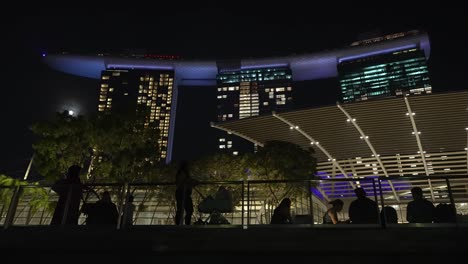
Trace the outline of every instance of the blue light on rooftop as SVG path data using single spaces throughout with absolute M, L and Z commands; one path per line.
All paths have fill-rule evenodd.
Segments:
M 398 47 L 381 50 L 363 53 L 356 55 L 345 57 L 340 58 L 338 59 L 338 63 L 339 63 L 350 60 L 368 57 L 371 56 L 384 54 L 401 50 L 403 50 L 418 47 L 414 44 L 410 45 L 400 46 Z

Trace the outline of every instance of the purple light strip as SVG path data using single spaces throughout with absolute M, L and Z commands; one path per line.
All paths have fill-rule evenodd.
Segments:
M 362 58 L 370 56 L 383 54 L 411 48 L 416 48 L 417 46 L 416 44 L 412 44 L 410 45 L 402 46 L 394 48 L 387 49 L 376 51 L 369 52 L 351 56 L 340 58 L 338 59 L 338 63 L 340 63 L 344 61 L 355 59 Z
M 257 69 L 268 68 L 289 67 L 289 64 L 267 64 L 265 65 L 257 65 L 241 66 L 241 70 Z
M 166 66 L 150 65 L 138 65 L 120 64 L 108 64 L 106 68 L 108 69 L 110 68 L 114 68 L 133 69 L 151 69 L 168 70 L 174 70 L 174 67 L 170 66 Z

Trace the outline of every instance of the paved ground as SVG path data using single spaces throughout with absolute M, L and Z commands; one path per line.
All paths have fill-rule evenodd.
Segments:
M 12 228 L 0 231 L 0 250 L 4 258 L 32 257 L 47 261 L 62 256 L 72 261 L 74 256 L 81 258 L 88 257 L 94 260 L 121 260 L 125 257 L 131 257 L 135 259 L 153 259 L 170 262 L 175 261 L 201 263 L 214 263 L 207 260 L 215 260 L 216 264 L 220 260 L 252 260 L 273 261 L 278 256 L 285 256 L 291 261 L 296 258 L 311 257 L 315 259 L 351 263 L 360 263 L 380 259 L 393 263 L 406 262 L 412 260 L 417 262 L 424 261 L 447 260 L 448 256 L 459 256 L 465 259 L 468 252 L 468 227 L 418 228 L 390 228 L 386 229 L 370 228 L 322 228 L 263 226 L 244 229 L 240 227 L 221 228 L 213 227 L 189 227 L 159 226 L 157 227 L 141 227 L 131 230 L 89 229 L 83 227 L 75 229 L 31 228 Z

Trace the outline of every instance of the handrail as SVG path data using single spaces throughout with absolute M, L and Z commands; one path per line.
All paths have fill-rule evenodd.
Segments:
M 261 183 L 281 183 L 304 182 L 311 182 L 328 181 L 332 182 L 357 181 L 372 181 L 373 179 L 386 180 L 426 180 L 430 178 L 431 180 L 436 179 L 444 180 L 445 179 L 459 179 L 468 178 L 468 175 L 447 175 L 431 174 L 431 176 L 393 176 L 365 177 L 335 178 L 320 178 L 316 176 L 311 179 L 293 179 L 271 180 L 248 180 L 244 181 L 240 180 L 236 181 L 201 181 L 197 183 L 202 184 L 240 184 L 244 182 L 248 182 L 252 184 Z M 175 182 L 138 182 L 136 183 L 127 183 L 131 186 L 148 186 L 155 185 L 159 186 L 164 185 L 175 185 Z M 83 185 L 88 186 L 100 186 L 104 187 L 111 186 L 121 186 L 126 183 L 95 183 L 91 184 L 87 183 L 83 183 Z M 52 186 L 52 184 L 39 185 L 31 184 L 26 185 L 20 185 L 24 188 L 39 187 L 43 188 Z M 16 186 L 0 186 L 0 188 L 13 188 Z
M 243 228 L 247 228 L 253 219 L 257 218 L 257 196 L 255 193 L 260 184 L 277 184 L 299 183 L 304 185 L 306 192 L 301 193 L 305 198 L 305 203 L 301 203 L 302 208 L 309 208 L 304 211 L 309 213 L 316 222 L 318 217 L 313 217 L 315 204 L 313 200 L 317 199 L 321 200 L 322 206 L 326 203 L 322 196 L 314 191 L 319 189 L 320 184 L 355 181 L 359 181 L 361 185 L 364 184 L 370 188 L 374 188 L 372 194 L 383 208 L 387 202 L 388 190 L 385 190 L 385 198 L 383 187 L 387 188 L 385 181 L 391 180 L 398 181 L 425 181 L 429 178 L 432 180 L 442 180 L 440 184 L 446 184 L 448 188 L 446 196 L 437 198 L 439 203 L 448 203 L 455 204 L 459 196 L 452 191 L 450 187 L 459 188 L 460 182 L 456 181 L 450 182 L 450 180 L 457 180 L 459 179 L 468 180 L 468 175 L 439 175 L 435 174 L 430 176 L 392 176 L 339 178 L 319 178 L 318 176 L 308 179 L 294 179 L 260 180 L 226 181 L 202 181 L 198 183 L 204 185 L 235 184 L 241 192 L 241 199 L 238 205 L 239 207 L 237 213 L 242 213 L 233 217 L 237 218 Z M 84 183 L 85 186 L 111 188 L 120 187 L 119 197 L 121 216 L 126 217 L 125 212 L 122 212 L 123 202 L 128 200 L 131 187 L 136 189 L 148 187 L 163 186 L 175 186 L 175 182 L 143 182 L 122 184 L 124 183 L 102 183 L 90 184 Z M 17 216 L 16 213 L 17 201 L 21 195 L 18 191 L 13 197 L 10 204 L 3 227 L 7 228 L 13 225 Z M 340 186 L 332 189 L 330 195 L 334 194 L 336 198 L 340 194 L 347 194 L 346 198 L 351 198 L 352 191 L 349 187 L 344 189 Z M 51 185 L 44 185 L 30 184 L 28 185 L 20 185 L 21 189 L 30 188 L 47 188 Z M 0 189 L 16 189 L 20 186 L 0 186 Z M 410 184 L 398 191 L 408 191 L 414 185 Z M 401 205 L 403 203 L 390 200 L 392 205 Z M 381 222 L 382 228 L 386 228 L 386 222 Z M 124 228 L 124 222 L 120 222 L 119 227 Z M 290 198 L 298 199 L 295 195 Z M 268 206 L 274 206 L 270 202 Z M 461 182 L 465 185 L 465 180 Z M 272 209 L 268 209 L 271 214 Z M 368 185 L 370 182 L 372 186 Z

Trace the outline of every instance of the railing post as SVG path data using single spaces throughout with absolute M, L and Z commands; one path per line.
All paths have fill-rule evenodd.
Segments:
M 377 177 L 379 184 L 379 191 L 381 203 L 382 211 L 384 211 L 384 219 L 385 217 L 385 213 L 384 206 L 385 208 L 383 196 L 382 189 L 381 179 Z M 385 220 L 382 221 L 382 217 L 381 219 L 380 214 L 378 207 L 377 205 L 377 213 L 378 220 L 382 227 L 383 228 L 385 229 L 386 227 Z M 377 204 L 378 204 L 377 192 L 376 187 L 375 180 L 376 178 L 373 178 L 372 181 L 374 193 L 374 196 Z
M 308 193 L 309 203 L 309 207 L 311 218 L 311 224 L 313 227 L 314 223 L 314 217 L 313 206 L 313 202 L 312 189 L 311 180 L 308 180 Z
M 118 221 L 117 225 L 117 229 L 122 229 L 125 224 L 125 213 L 126 206 L 124 207 L 128 201 L 128 196 L 124 196 L 125 191 L 127 184 L 128 183 L 124 183 L 121 187 L 119 194 L 119 216 L 117 220 Z
M 10 227 L 13 223 L 16 212 L 17 206 L 19 201 L 19 197 L 21 193 L 22 189 L 22 187 L 20 186 L 16 186 L 14 190 L 13 195 L 11 199 L 7 214 L 4 225 L 4 229 L 6 229 Z
M 243 181 L 242 182 L 241 194 L 242 200 L 241 217 L 241 224 L 243 228 L 244 226 L 244 211 L 245 211 L 244 207 L 245 195 L 244 197 L 245 193 L 244 191 L 245 185 L 245 180 Z
M 448 177 L 445 177 L 446 182 L 447 184 L 447 188 L 451 205 L 452 209 L 453 207 L 453 212 L 456 225 L 458 226 L 458 221 L 456 211 L 455 202 L 453 196 L 453 194 L 451 188 L 450 182 Z
M 248 217 L 247 222 L 247 226 L 250 225 L 250 183 L 251 182 L 247 181 L 247 219 Z

